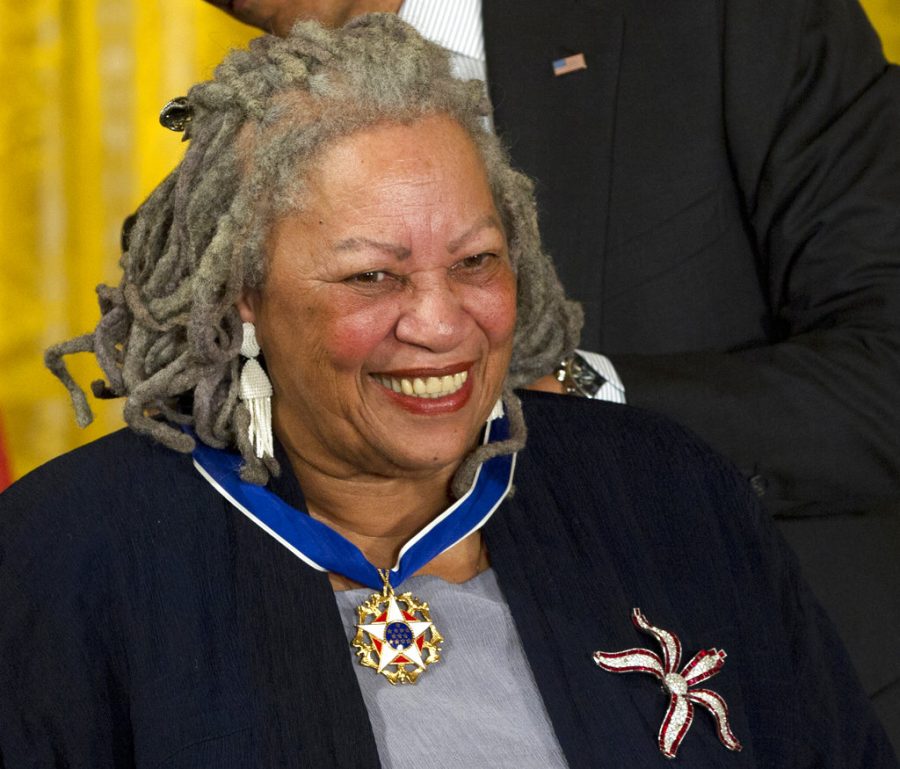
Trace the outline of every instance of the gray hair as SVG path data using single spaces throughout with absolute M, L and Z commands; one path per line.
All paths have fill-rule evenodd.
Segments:
M 215 448 L 236 447 L 244 458 L 243 478 L 263 485 L 278 464 L 257 459 L 247 436 L 249 413 L 238 397 L 242 324 L 235 305 L 243 289 L 260 285 L 266 279 L 265 240 L 275 220 L 303 205 L 303 180 L 323 149 L 336 139 L 380 123 L 408 123 L 429 115 L 446 114 L 458 122 L 472 138 L 484 160 L 494 199 L 507 235 L 511 260 L 517 275 L 517 321 L 512 359 L 503 397 L 511 418 L 511 441 L 481 447 L 466 459 L 454 482 L 454 494 L 464 488 L 478 463 L 488 456 L 524 446 L 525 431 L 520 406 L 511 390 L 547 373 L 576 346 L 582 319 L 580 307 L 566 300 L 551 263 L 541 248 L 531 181 L 510 166 L 498 139 L 483 125 L 489 109 L 481 82 L 453 79 L 446 52 L 425 40 L 392 13 L 361 16 L 340 30 L 329 30 L 311 22 L 297 24 L 287 39 L 266 36 L 229 55 L 216 69 L 213 80 L 193 86 L 187 97 L 191 118 L 184 135 L 191 143 L 182 161 L 127 221 L 123 232 L 122 279 L 117 287 L 98 286 L 101 319 L 93 332 L 47 349 L 44 361 L 69 389 L 79 424 L 86 425 L 93 418 L 84 393 L 68 373 L 62 356 L 76 352 L 93 351 L 107 379 L 91 385 L 96 397 L 126 397 L 123 418 L 133 428 L 180 452 L 192 451 L 195 440 L 176 426 L 191 425 L 198 439 Z

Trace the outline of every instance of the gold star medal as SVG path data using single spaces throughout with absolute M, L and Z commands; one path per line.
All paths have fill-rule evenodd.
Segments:
M 414 597 L 408 592 L 396 596 L 390 583 L 388 570 L 379 570 L 384 585 L 381 593 L 374 593 L 357 608 L 358 618 L 356 635 L 351 643 L 363 666 L 370 667 L 385 676 L 391 684 L 415 683 L 420 675 L 427 667 L 440 659 L 440 648 L 443 638 L 432 622 L 428 604 Z

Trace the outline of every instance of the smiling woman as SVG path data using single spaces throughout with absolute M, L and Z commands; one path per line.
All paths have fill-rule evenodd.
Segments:
M 271 235 L 265 282 L 238 302 L 243 320 L 254 323 L 274 387 L 274 424 L 304 489 L 310 454 L 318 469 L 337 476 L 381 476 L 415 478 L 439 471 L 443 489 L 463 457 L 474 448 L 480 429 L 501 393 L 512 350 L 516 313 L 516 283 L 504 233 L 480 155 L 464 129 L 448 116 L 428 116 L 407 125 L 381 124 L 337 141 L 324 151 L 309 176 L 303 210 L 280 219 Z
M 497 138 L 485 130 L 481 85 L 452 80 L 446 56 L 394 17 L 375 15 L 335 31 L 300 24 L 287 39 L 264 38 L 225 59 L 214 77 L 165 109 L 161 120 L 191 139 L 185 158 L 125 225 L 121 284 L 100 287 L 102 316 L 94 332 L 49 349 L 46 361 L 70 389 L 79 420 L 91 418 L 85 397 L 62 363 L 68 352 L 92 351 L 107 377 L 91 389 L 101 397 L 124 397 L 128 429 L 53 461 L 13 486 L 0 500 L 0 766 L 129 769 L 148 767 L 540 767 L 653 766 L 682 749 L 695 766 L 718 766 L 726 749 L 734 766 L 892 767 L 889 750 L 836 640 L 741 478 L 695 439 L 661 418 L 612 404 L 514 390 L 551 370 L 576 344 L 581 311 L 565 299 L 538 236 L 530 182 L 508 166 Z M 628 618 L 660 644 L 664 657 L 636 645 Z M 608 672 L 648 671 L 665 685 L 665 696 L 638 678 Z M 711 713 L 688 732 L 695 704 Z M 695 685 L 719 673 L 715 692 Z M 679 671 L 682 644 L 692 657 Z

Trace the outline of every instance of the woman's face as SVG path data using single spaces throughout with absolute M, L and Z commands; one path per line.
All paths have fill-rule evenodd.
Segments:
M 453 119 L 434 115 L 408 125 L 381 125 L 336 141 L 326 150 L 309 178 L 303 210 L 280 219 L 269 237 L 267 273 L 264 287 L 246 292 L 240 306 L 243 319 L 254 321 L 274 390 L 273 415 L 277 435 L 293 452 L 322 471 L 345 478 L 360 474 L 420 476 L 457 465 L 476 442 L 479 431 L 499 394 L 511 354 L 516 305 L 516 280 L 510 265 L 506 239 L 481 160 L 472 141 Z

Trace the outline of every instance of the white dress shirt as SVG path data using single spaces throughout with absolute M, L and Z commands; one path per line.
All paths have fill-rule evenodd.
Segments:
M 399 17 L 411 25 L 424 37 L 450 52 L 453 73 L 457 78 L 486 80 L 486 65 L 481 18 L 481 0 L 454 0 L 450 2 L 443 0 L 405 0 L 398 13 Z

